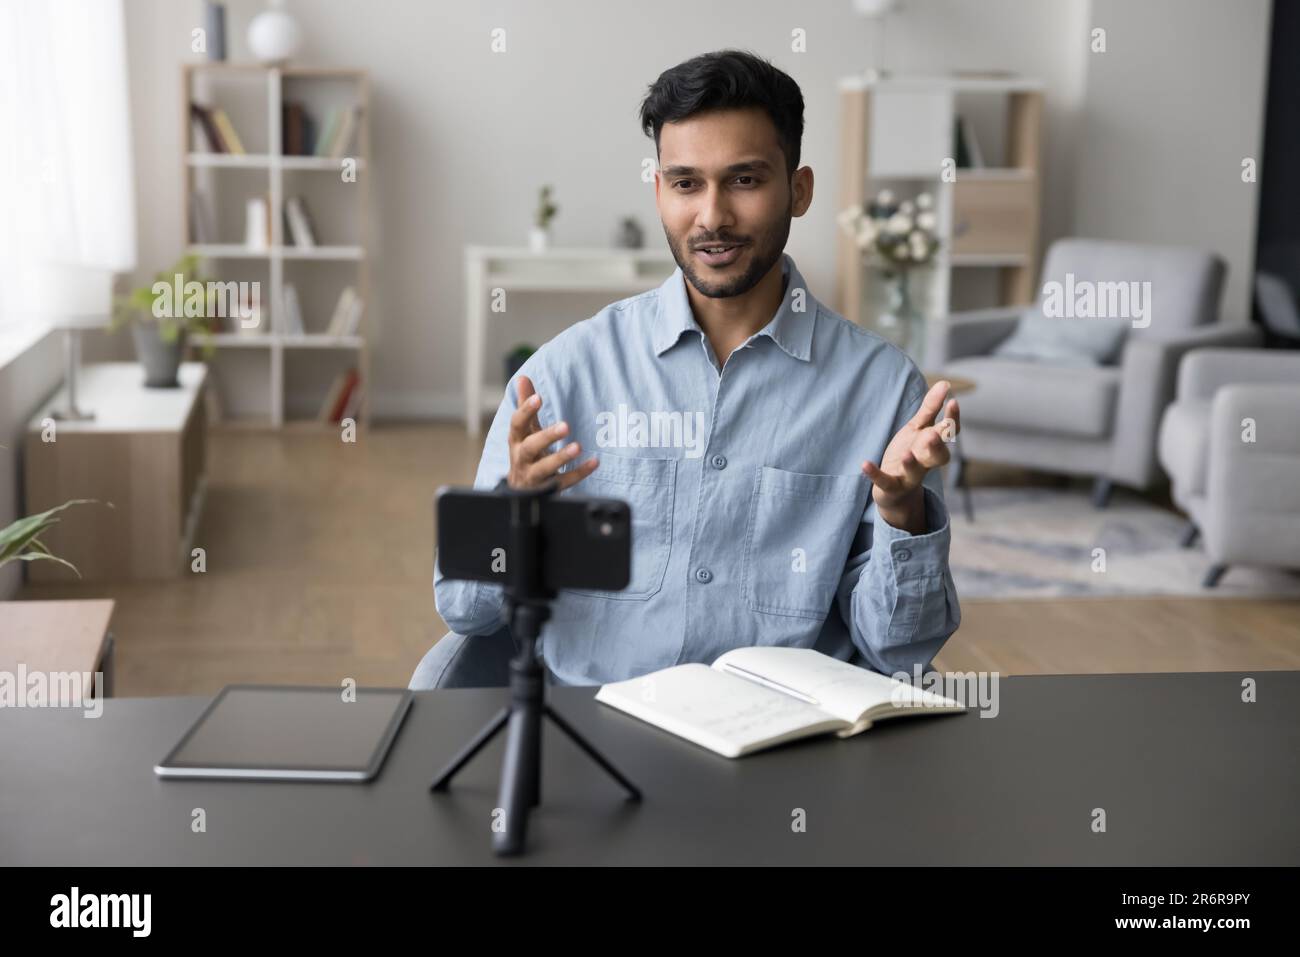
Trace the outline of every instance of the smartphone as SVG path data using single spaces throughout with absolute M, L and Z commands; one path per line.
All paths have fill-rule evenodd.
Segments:
M 626 587 L 630 579 L 631 553 L 631 509 L 628 503 L 615 499 L 554 495 L 539 499 L 543 584 L 550 590 L 572 588 L 617 591 Z M 510 494 L 484 489 L 441 487 L 437 494 L 437 563 L 445 577 L 505 584 L 508 578 L 511 509 L 514 502 Z

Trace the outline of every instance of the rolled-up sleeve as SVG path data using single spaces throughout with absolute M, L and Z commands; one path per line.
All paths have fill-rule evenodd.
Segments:
M 871 668 L 886 675 L 911 671 L 916 664 L 924 671 L 960 623 L 960 607 L 949 565 L 950 521 L 943 497 L 942 471 L 932 469 L 922 483 L 927 531 L 918 536 L 890 525 L 878 516 L 874 501 L 868 505 L 838 593 L 839 609 L 855 646 Z M 914 414 L 919 401 L 911 405 Z

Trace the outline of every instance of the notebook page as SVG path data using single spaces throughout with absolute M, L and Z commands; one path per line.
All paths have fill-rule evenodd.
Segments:
M 867 712 L 875 707 L 887 712 L 894 710 L 892 705 L 927 704 L 932 708 L 945 705 L 958 706 L 956 702 L 810 649 L 779 647 L 747 647 L 732 650 L 719 657 L 711 667 L 744 678 L 751 675 L 801 696 L 808 703 L 851 723 L 856 723 Z
M 602 686 L 596 699 L 716 752 L 733 757 L 765 745 L 843 727 L 845 722 L 802 701 L 700 664 L 687 664 L 666 669 L 641 677 Z

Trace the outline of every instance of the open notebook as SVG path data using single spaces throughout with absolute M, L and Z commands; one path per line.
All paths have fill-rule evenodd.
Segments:
M 737 757 L 803 737 L 833 732 L 845 738 L 867 730 L 876 721 L 897 717 L 929 715 L 965 711 L 956 701 L 808 649 L 777 647 L 746 647 L 726 652 L 711 665 L 691 664 L 675 666 L 633 679 L 602 686 L 595 699 L 724 756 Z

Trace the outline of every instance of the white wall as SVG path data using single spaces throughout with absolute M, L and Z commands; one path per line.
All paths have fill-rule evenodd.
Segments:
M 1182 244 L 1217 250 L 1229 264 L 1222 313 L 1226 320 L 1244 321 L 1249 317 L 1255 241 L 1258 185 L 1241 182 L 1241 162 L 1246 156 L 1259 160 L 1262 151 L 1270 16 L 1270 0 L 1093 0 L 1093 24 L 1106 30 L 1107 52 L 1088 54 L 1079 169 L 1074 193 L 1078 233 L 1094 237 Z
M 638 128 L 636 111 L 645 89 L 661 71 L 695 54 L 732 45 L 764 54 L 800 82 L 806 102 L 804 160 L 817 174 L 813 209 L 792 228 L 789 250 L 820 297 L 833 301 L 838 132 L 837 79 L 869 65 L 878 23 L 855 16 L 850 0 L 798 3 L 787 0 L 667 0 L 654 4 L 584 0 L 486 3 L 408 0 L 290 2 L 305 31 L 304 63 L 367 67 L 373 82 L 374 316 L 381 327 L 374 357 L 377 414 L 456 415 L 462 389 L 463 244 L 522 244 L 540 183 L 553 183 L 561 210 L 553 231 L 558 245 L 607 245 L 619 216 L 636 215 L 653 245 L 664 243 L 650 185 L 640 182 L 640 164 L 654 149 Z M 1107 179 L 1120 159 L 1142 170 L 1161 168 L 1170 155 L 1186 152 L 1187 124 L 1246 139 L 1262 110 L 1263 39 L 1255 0 L 1242 18 L 1212 11 L 1213 0 L 1192 0 L 1202 20 L 1171 13 L 1175 0 L 1157 2 L 1173 40 L 1158 37 L 1154 15 L 1114 12 L 1124 5 L 1097 0 L 1112 27 L 1112 50 L 1102 69 L 1087 53 L 1090 0 L 906 0 L 903 11 L 889 18 L 883 38 L 888 67 L 904 71 L 1001 68 L 1041 77 L 1046 85 L 1044 241 L 1075 231 L 1160 239 L 1163 232 L 1200 238 L 1229 254 L 1238 283 L 1253 242 L 1253 207 L 1209 159 L 1183 167 L 1186 189 L 1149 194 L 1131 179 L 1116 185 Z M 176 258 L 181 242 L 179 62 L 189 59 L 190 30 L 202 21 L 198 0 L 127 0 L 142 276 Z M 543 339 L 605 304 L 599 296 L 564 299 L 519 296 L 492 341 L 491 361 L 518 338 Z M 1134 104 L 1148 99 L 1128 82 L 1190 92 L 1184 100 L 1153 104 L 1173 111 L 1167 122 L 1139 124 Z M 229 0 L 227 14 L 231 58 L 246 59 L 245 33 L 262 0 Z M 489 52 L 489 30 L 506 28 L 508 53 Z M 1197 79 L 1221 69 L 1225 58 L 1239 76 L 1228 81 Z M 806 30 L 807 53 L 790 52 L 791 30 Z M 1122 50 L 1129 29 L 1151 62 Z M 1085 136 L 1079 118 L 1086 102 L 1093 124 Z M 1203 214 L 1189 200 L 1209 194 L 1213 200 Z

